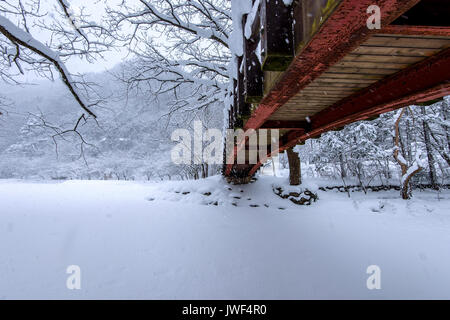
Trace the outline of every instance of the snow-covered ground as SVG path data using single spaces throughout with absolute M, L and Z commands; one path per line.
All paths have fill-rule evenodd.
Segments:
M 272 192 L 272 185 L 284 183 L 280 178 L 263 176 L 256 182 L 246 186 L 229 186 L 216 176 L 202 181 L 148 183 L 105 181 L 30 182 L 0 181 L 0 298 L 52 298 L 95 299 L 99 298 L 176 299 L 246 299 L 359 298 L 363 299 L 394 298 L 450 298 L 450 192 L 415 191 L 411 201 L 400 200 L 398 192 L 352 193 L 351 199 L 344 193 L 318 191 L 319 201 L 310 206 L 299 206 L 278 197 Z M 78 265 L 81 269 L 81 290 L 66 289 L 68 265 Z M 367 268 L 372 264 L 381 268 L 381 290 L 367 290 Z M 310 189 L 318 188 L 310 182 Z

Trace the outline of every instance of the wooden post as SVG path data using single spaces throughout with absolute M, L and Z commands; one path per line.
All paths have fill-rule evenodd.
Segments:
M 262 65 L 264 71 L 285 71 L 291 62 L 294 56 L 293 21 L 293 9 L 292 5 L 286 6 L 282 0 L 262 0 L 261 5 L 261 24 L 262 28 L 261 43 L 262 52 L 261 54 L 263 62 Z

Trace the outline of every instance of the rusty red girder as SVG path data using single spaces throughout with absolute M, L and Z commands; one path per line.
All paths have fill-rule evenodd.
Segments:
M 369 38 L 370 35 L 377 32 L 367 28 L 367 16 L 366 12 L 368 7 L 375 4 L 381 8 L 382 16 L 382 25 L 387 26 L 398 17 L 419 2 L 419 0 L 343 0 L 302 51 L 295 58 L 287 70 L 274 87 L 263 99 L 244 126 L 244 130 L 260 128 L 271 115 L 304 88 L 334 64 L 335 64 Z M 225 175 L 229 175 L 233 165 L 229 163 L 226 167 Z
M 345 119 L 344 125 L 358 121 L 364 120 L 383 113 L 416 103 L 422 103 L 434 100 L 450 94 L 450 83 L 446 83 L 435 87 L 392 102 L 391 103 L 378 108 L 373 108 L 370 113 L 368 111 L 359 113 Z M 296 131 L 289 132 L 288 136 L 282 141 L 285 143 L 280 143 L 280 147 L 277 153 L 283 152 L 289 148 L 293 147 L 299 143 L 305 141 L 310 138 L 319 136 L 321 134 L 329 130 L 317 129 L 311 132 L 307 133 Z M 249 171 L 249 175 L 253 175 L 265 161 L 261 161 Z M 270 158 L 273 154 L 269 154 L 266 158 Z M 288 140 L 288 143 L 283 141 Z
M 364 120 L 383 113 L 395 110 L 396 109 L 416 103 L 422 103 L 434 100 L 450 94 L 450 83 L 446 83 L 424 91 L 393 101 L 389 104 L 377 108 L 373 108 L 371 112 L 367 111 L 359 113 L 347 118 L 342 122 L 344 125 L 357 121 Z M 282 140 L 287 140 L 289 141 L 283 144 L 280 143 L 280 147 L 277 153 L 282 152 L 310 138 L 315 137 L 329 130 L 322 128 L 320 129 L 316 129 L 309 133 L 305 133 L 300 131 L 293 131 L 289 133 L 287 138 Z M 249 171 L 249 175 L 253 175 L 265 161 L 261 161 Z M 269 154 L 266 158 L 270 158 L 273 154 Z
M 298 138 L 305 135 L 305 130 L 292 130 L 286 134 L 280 139 L 280 143 L 279 144 L 280 148 L 272 153 L 268 154 L 266 158 L 264 159 L 259 159 L 259 162 L 255 165 L 253 166 L 249 172 L 250 177 L 251 176 L 264 164 L 267 159 L 273 156 L 275 156 L 279 153 L 284 151 L 289 148 L 288 146 L 289 142 L 298 140 Z
M 393 101 L 397 101 L 415 94 L 419 92 L 426 92 L 426 90 L 431 89 L 450 81 L 450 47 L 426 59 L 373 84 L 373 85 L 361 90 L 314 115 L 311 119 L 312 123 L 311 128 L 313 132 L 319 129 L 323 130 L 336 128 L 348 123 L 347 119 L 361 113 L 373 113 L 372 108 L 376 108 L 376 113 L 381 113 L 391 111 L 390 105 Z
M 277 110 L 330 67 L 339 61 L 365 41 L 376 31 L 367 29 L 367 8 L 372 5 L 378 5 L 382 13 L 382 26 L 387 26 L 398 17 L 419 2 L 419 0 L 343 0 L 317 33 L 313 37 L 306 47 L 294 59 L 288 69 L 270 92 L 264 98 L 245 125 L 245 129 L 257 129 Z
M 450 27 L 425 26 L 421 26 L 399 25 L 390 25 L 378 30 L 378 33 L 383 34 L 409 35 L 427 36 L 443 36 L 450 37 Z
M 449 48 L 387 78 L 380 81 L 325 109 L 311 118 L 311 128 L 310 132 L 293 131 L 280 142 L 279 153 L 308 139 L 320 136 L 324 132 L 330 131 L 354 122 L 367 119 L 399 108 L 417 103 L 422 103 L 440 98 L 450 94 L 450 48 Z M 262 163 L 257 163 L 248 174 L 253 175 Z
M 416 103 L 421 103 L 434 100 L 450 94 L 450 83 L 447 83 L 409 96 L 390 103 L 379 108 L 373 108 L 370 113 L 368 111 L 359 113 L 345 119 L 344 125 L 358 121 L 367 119 L 374 116 L 406 106 Z M 303 142 L 308 139 L 319 135 L 324 132 L 329 131 L 326 129 L 317 129 L 307 134 L 300 131 L 291 131 L 284 140 L 289 140 L 283 144 L 280 143 L 280 147 L 277 153 L 282 152 L 296 145 L 300 142 Z M 265 161 L 259 161 L 249 172 L 250 177 L 256 172 Z M 269 154 L 266 158 L 270 158 L 273 154 Z
M 450 95 L 450 80 L 434 87 L 426 89 L 422 91 L 416 92 L 398 99 L 389 102 L 385 104 L 374 106 L 344 117 L 336 121 L 328 123 L 289 141 L 285 146 L 279 149 L 284 150 L 310 138 L 314 138 L 319 136 L 323 133 L 330 131 L 357 121 L 366 120 L 378 115 L 395 110 L 399 108 L 418 103 L 423 103 L 431 101 Z

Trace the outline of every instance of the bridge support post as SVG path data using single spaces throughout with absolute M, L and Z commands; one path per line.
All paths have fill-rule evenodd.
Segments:
M 293 150 L 293 147 L 286 149 L 287 153 L 289 166 L 289 177 L 290 185 L 294 185 L 293 186 L 302 184 L 301 183 L 301 164 L 299 156 L 299 154 Z
M 230 174 L 226 176 L 227 182 L 236 185 L 242 184 L 246 184 L 250 183 L 251 179 L 252 179 L 253 175 L 249 174 L 253 166 L 253 165 L 246 164 L 242 165 L 237 165 L 235 164 L 231 170 Z

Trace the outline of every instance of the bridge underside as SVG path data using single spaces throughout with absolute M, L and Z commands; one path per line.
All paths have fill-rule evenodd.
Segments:
M 320 27 L 308 37 L 304 35 L 308 25 L 303 25 L 300 37 L 294 32 L 294 55 L 285 70 L 277 70 L 265 65 L 270 56 L 267 52 L 261 68 L 263 80 L 260 100 L 255 99 L 255 94 L 250 95 L 253 87 L 247 82 L 258 83 L 258 75 L 246 73 L 241 80 L 246 86 L 240 98 L 238 84 L 236 105 L 230 116 L 231 128 L 242 126 L 244 130 L 253 129 L 280 129 L 279 153 L 310 138 L 317 138 L 323 133 L 357 121 L 370 119 L 380 114 L 408 105 L 429 102 L 450 94 L 450 28 L 448 24 L 450 5 L 447 0 L 387 0 L 383 1 L 363 0 L 343 0 L 339 1 L 320 1 L 327 10 L 319 10 Z M 231 164 L 236 155 L 229 155 L 225 175 L 232 177 L 252 176 L 271 154 L 259 159 L 257 164 L 239 165 Z M 368 29 L 366 9 L 375 2 L 381 9 L 381 29 Z M 308 23 L 304 15 L 308 8 L 301 8 L 294 2 L 292 10 L 298 25 L 303 13 L 303 24 Z M 247 70 L 246 63 L 253 63 L 248 50 L 239 69 Z M 267 39 L 259 39 L 257 31 L 247 42 L 268 41 Z M 238 116 L 245 109 L 241 105 L 247 105 L 251 111 L 248 116 Z M 260 14 L 265 15 L 263 3 Z M 267 24 L 269 17 L 260 20 Z M 303 1 L 303 6 L 308 5 L 308 1 Z M 237 148 L 246 148 L 244 143 Z

